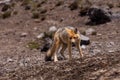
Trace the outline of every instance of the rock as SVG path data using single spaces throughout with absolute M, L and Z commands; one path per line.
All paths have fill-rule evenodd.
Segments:
M 113 19 L 120 19 L 120 12 L 116 12 L 118 13 L 113 13 L 111 17 Z
M 102 36 L 102 34 L 98 33 L 97 34 L 98 36 Z
M 115 50 L 108 50 L 109 53 L 111 53 L 115 52 Z
M 42 33 L 38 35 L 37 38 L 38 39 L 42 39 L 46 36 L 44 35 L 46 34 Z
M 23 62 L 19 62 L 19 66 L 22 67 L 24 66 L 24 63 Z
M 90 44 L 90 40 L 89 37 L 87 37 L 81 34 L 81 41 L 80 45 L 89 45 Z
M 111 41 L 112 42 L 107 42 L 106 46 L 109 48 L 114 46 L 115 44 L 115 43 Z
M 9 4 L 11 1 L 12 0 L 0 0 L 0 4 Z
M 98 33 L 92 28 L 90 28 L 86 30 L 85 33 L 87 35 L 96 35 Z
M 49 37 L 52 38 L 54 34 L 57 30 L 58 29 L 54 26 L 53 26 L 49 28 L 48 32 L 45 32 L 45 37 Z
M 84 45 L 82 45 L 81 48 L 84 49 L 87 47 Z
M 13 59 L 9 58 L 7 58 L 7 62 L 13 62 Z
M 92 53 L 93 52 L 92 54 L 94 55 L 102 52 L 100 51 L 102 50 L 97 49 L 93 49 Z
M 30 10 L 31 8 L 31 6 L 30 5 L 26 5 L 25 8 L 25 10 Z
M 1 11 L 3 12 L 7 11 L 10 7 L 10 5 L 6 4 L 2 7 Z
M 21 33 L 20 37 L 25 37 L 29 34 L 24 32 L 22 33 Z
M 57 28 L 54 26 L 52 26 L 50 27 L 48 32 L 52 34 L 52 33 L 56 32 Z
M 86 24 L 91 24 L 89 23 L 94 24 L 102 24 L 108 22 L 112 21 L 111 20 L 110 16 L 111 16 L 112 13 L 108 10 L 103 8 L 101 8 L 97 6 L 92 6 L 88 11 L 88 15 L 90 20 L 91 21 Z
M 36 31 L 38 28 L 36 27 L 32 28 Z

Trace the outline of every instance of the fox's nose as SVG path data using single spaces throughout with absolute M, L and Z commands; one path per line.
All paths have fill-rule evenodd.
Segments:
M 72 44 L 73 48 L 75 45 L 75 43 L 73 41 Z

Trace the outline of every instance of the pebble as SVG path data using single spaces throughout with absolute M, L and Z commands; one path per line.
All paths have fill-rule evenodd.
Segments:
M 9 58 L 7 58 L 7 62 L 13 62 L 13 59 Z
M 23 34 L 22 32 L 20 36 L 23 37 L 25 37 L 29 34 L 25 32 L 23 32 Z
M 113 50 L 108 50 L 109 54 L 110 53 L 116 52 Z
M 86 35 L 96 35 L 98 33 L 92 28 L 88 28 L 85 32 Z
M 37 39 L 41 39 L 45 37 L 45 34 L 44 33 L 40 33 L 37 37 Z
M 57 30 L 56 26 L 51 26 L 49 29 L 50 34 L 51 33 L 54 33 L 56 30 L 57 32 Z
M 82 49 L 86 49 L 86 46 L 84 45 L 81 46 Z

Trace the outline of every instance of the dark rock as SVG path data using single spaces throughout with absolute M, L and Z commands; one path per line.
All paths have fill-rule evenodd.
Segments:
M 31 8 L 31 6 L 30 5 L 26 5 L 25 8 L 25 10 L 30 10 Z
M 41 48 L 41 52 L 47 52 L 50 47 L 51 44 L 49 43 L 48 43 L 44 44 L 45 45 Z
M 89 45 L 90 44 L 90 40 L 89 37 L 87 37 L 81 34 L 81 41 L 80 45 Z
M 6 11 L 10 8 L 10 5 L 5 4 L 2 9 L 1 11 L 5 12 Z
M 112 13 L 110 13 L 112 12 L 107 9 L 102 8 L 95 6 L 91 7 L 88 11 L 88 15 L 90 20 L 91 21 L 86 24 L 96 24 L 94 25 L 98 24 L 102 24 L 108 22 L 112 21 L 111 20 L 110 16 L 111 16 Z
M 46 38 L 45 41 L 45 43 L 41 49 L 41 52 L 47 52 L 50 47 L 51 47 L 52 43 L 52 39 L 48 38 Z
M 78 7 L 77 1 L 75 1 L 71 4 L 70 4 L 69 8 L 71 9 L 69 10 L 76 10 Z

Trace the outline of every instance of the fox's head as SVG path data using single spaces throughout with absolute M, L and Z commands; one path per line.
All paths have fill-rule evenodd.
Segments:
M 79 36 L 78 29 L 76 27 L 73 31 L 73 29 L 66 28 L 67 34 L 68 32 L 68 37 L 71 42 L 71 43 L 75 43 L 79 38 Z

